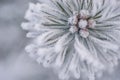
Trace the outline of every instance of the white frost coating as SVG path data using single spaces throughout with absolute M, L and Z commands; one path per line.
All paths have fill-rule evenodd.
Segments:
M 62 48 L 60 54 L 58 54 L 55 64 L 56 67 L 61 67 L 62 66 L 64 62 L 67 49 L 68 48 L 64 48 L 63 50 Z
M 87 38 L 89 35 L 89 34 L 88 30 L 84 29 L 82 29 L 80 30 L 80 34 L 83 38 Z
M 24 30 L 29 30 L 33 29 L 33 25 L 35 24 L 29 23 L 22 23 L 21 25 Z
M 118 45 L 107 41 L 103 41 L 91 36 L 90 38 L 93 40 L 94 40 L 95 43 L 101 46 L 105 45 L 104 46 L 104 48 L 105 48 L 117 51 L 119 48 L 119 46 Z
M 67 33 L 63 35 L 58 41 L 55 46 L 55 51 L 58 53 L 62 51 L 60 50 L 62 50 L 72 41 L 73 37 L 74 36 L 70 36 L 70 33 Z
M 34 53 L 36 48 L 37 47 L 33 44 L 26 46 L 25 50 L 29 53 Z
M 89 28 L 93 28 L 94 29 L 96 25 L 96 21 L 92 19 L 88 20 L 88 22 Z
M 70 64 L 69 69 L 71 72 L 75 77 L 75 78 L 79 79 L 80 77 L 80 71 L 78 67 L 79 61 L 80 60 L 76 57 L 78 57 L 77 54 L 73 54 L 73 57 Z
M 79 14 L 76 10 L 73 14 L 73 16 L 68 19 L 68 24 L 70 27 L 69 31 L 72 33 L 76 33 L 76 32 L 80 33 L 81 37 L 86 38 L 90 35 L 89 34 L 88 28 L 95 28 L 96 24 L 96 21 L 94 19 L 90 18 L 89 12 L 86 10 L 81 10 Z
M 116 0 L 49 0 L 49 2 L 42 0 L 43 2 L 42 4 L 40 3 L 35 4 L 31 3 L 29 4 L 29 8 L 26 13 L 24 18 L 28 20 L 29 21 L 21 24 L 21 25 L 23 29 L 29 31 L 27 34 L 27 37 L 33 38 L 32 44 L 26 47 L 25 50 L 39 63 L 43 64 L 44 67 L 51 67 L 55 68 L 56 71 L 58 71 L 59 78 L 65 80 L 71 78 L 69 77 L 73 77 L 77 79 L 81 78 L 81 74 L 86 77 L 90 80 L 95 80 L 95 76 L 99 76 L 102 75 L 103 70 L 112 71 L 117 64 L 118 64 L 118 60 L 120 57 L 119 51 L 120 43 L 120 26 L 119 28 L 120 22 L 120 10 L 119 3 L 117 4 Z
M 85 19 L 89 17 L 90 14 L 89 13 L 87 10 L 81 10 L 80 13 L 80 18 L 81 18 Z
M 69 23 L 74 25 L 77 24 L 78 20 L 76 15 L 74 15 L 74 16 L 69 18 L 68 21 Z
M 75 26 L 69 26 L 72 27 L 68 30 L 72 33 L 74 33 L 78 31 L 78 28 Z
M 85 20 L 80 20 L 79 23 L 79 27 L 83 29 L 85 29 L 88 24 L 89 23 Z
M 89 51 L 84 46 L 82 43 L 80 43 L 79 39 L 78 39 L 78 36 L 75 36 L 75 44 L 74 46 L 76 50 L 79 55 L 81 57 L 82 60 L 86 60 L 88 63 L 91 63 L 94 64 L 95 67 L 98 67 L 98 64 L 101 63 L 99 61 L 94 59 L 94 57 L 92 55 L 90 55 L 91 53 L 89 53 Z M 96 61 L 94 62 L 94 61 Z M 95 63 L 95 64 L 94 63 Z M 97 65 L 96 65 L 97 64 Z

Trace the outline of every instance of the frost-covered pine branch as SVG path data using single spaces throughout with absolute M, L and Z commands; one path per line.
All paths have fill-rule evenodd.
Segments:
M 38 3 L 36 4 L 30 3 L 28 11 L 26 12 L 25 19 L 29 20 L 28 21 L 28 22 L 22 24 L 22 28 L 29 31 L 27 35 L 27 37 L 33 38 L 33 42 L 29 45 L 26 47 L 26 51 L 36 58 L 35 59 L 39 62 L 43 64 L 46 67 L 52 67 L 57 70 L 60 78 L 63 79 L 68 79 L 71 77 L 80 78 L 81 73 L 82 74 L 90 80 L 94 80 L 96 75 L 97 75 L 104 70 L 109 70 L 113 68 L 114 66 L 118 64 L 118 60 L 120 57 L 119 49 L 120 45 L 120 4 L 115 1 L 117 0 L 49 0 L 49 4 L 47 1 L 43 0 L 43 3 Z

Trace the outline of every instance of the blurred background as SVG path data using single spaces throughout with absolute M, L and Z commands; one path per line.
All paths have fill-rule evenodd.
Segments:
M 0 80 L 60 80 L 56 77 L 58 76 L 52 71 L 54 70 L 44 68 L 39 64 L 31 58 L 28 55 L 24 50 L 25 45 L 27 45 L 30 39 L 27 39 L 26 36 L 26 32 L 23 30 L 22 30 L 20 26 L 23 21 L 24 23 L 24 16 L 25 12 L 28 8 L 28 6 L 29 2 L 33 2 L 35 3 L 38 1 L 32 0 L 0 0 Z M 95 80 L 120 80 L 120 66 L 118 65 L 112 73 L 104 73 L 104 75 L 100 78 Z M 76 79 L 72 79 L 70 80 L 74 80 Z M 82 78 L 81 80 L 83 80 Z

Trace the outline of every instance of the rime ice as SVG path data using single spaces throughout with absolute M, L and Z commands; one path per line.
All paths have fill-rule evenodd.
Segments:
M 103 71 L 113 69 L 113 67 L 117 65 L 118 64 L 118 60 L 120 57 L 120 25 L 120 6 L 119 8 L 120 3 L 114 4 L 112 3 L 116 3 L 116 0 L 49 0 L 49 5 L 47 2 L 39 3 L 36 4 L 30 3 L 30 6 L 26 13 L 25 18 L 29 21 L 22 24 L 22 28 L 29 31 L 27 35 L 27 37 L 33 38 L 33 40 L 30 45 L 26 46 L 26 51 L 32 55 L 30 56 L 33 56 L 37 62 L 43 64 L 44 67 L 51 67 L 57 71 L 60 79 L 64 79 L 65 80 L 71 78 L 69 77 L 73 77 L 77 79 L 81 77 L 81 74 L 83 74 L 82 77 L 86 77 L 90 80 L 94 80 L 96 76 L 102 73 Z
M 89 36 L 89 32 L 88 28 L 94 28 L 96 24 L 96 21 L 94 19 L 90 18 L 90 16 L 89 11 L 85 10 L 81 10 L 80 12 L 76 12 L 78 11 L 73 12 L 73 16 L 68 19 L 68 23 L 70 27 L 69 31 L 72 33 L 74 33 L 78 32 L 80 36 L 84 37 L 82 38 L 87 38 Z

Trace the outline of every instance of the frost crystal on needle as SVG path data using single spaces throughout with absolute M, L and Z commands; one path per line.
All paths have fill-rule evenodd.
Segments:
M 101 74 L 103 70 L 111 70 L 114 66 L 118 64 L 118 60 L 120 57 L 119 49 L 120 45 L 120 3 L 117 3 L 116 0 L 49 0 L 49 4 L 47 1 L 43 0 L 43 3 L 38 3 L 36 4 L 30 3 L 29 8 L 26 13 L 25 17 L 28 21 L 29 22 L 22 23 L 22 28 L 25 30 L 29 31 L 27 35 L 27 37 L 33 38 L 33 40 L 31 44 L 26 47 L 26 51 L 33 57 L 35 58 L 37 62 L 43 64 L 44 67 L 53 67 L 58 73 L 60 79 L 68 79 L 72 77 L 79 79 L 82 75 L 90 80 L 95 80 L 95 76 L 99 76 L 100 72 Z

